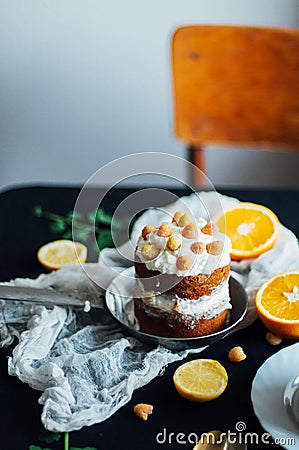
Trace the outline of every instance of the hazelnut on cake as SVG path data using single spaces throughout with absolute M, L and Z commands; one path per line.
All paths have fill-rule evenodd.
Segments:
M 141 332 L 168 337 L 194 337 L 210 334 L 218 331 L 224 326 L 229 308 L 231 308 L 228 283 L 230 268 L 230 259 L 231 243 L 228 237 L 218 231 L 215 226 L 201 218 L 196 220 L 184 213 L 178 211 L 174 215 L 171 222 L 162 224 L 158 226 L 150 224 L 144 227 L 138 240 L 135 253 L 135 262 L 136 284 L 134 303 L 135 314 L 138 320 Z

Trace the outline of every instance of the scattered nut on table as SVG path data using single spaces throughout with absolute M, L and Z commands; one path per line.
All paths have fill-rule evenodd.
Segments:
M 153 410 L 153 406 L 149 404 L 145 404 L 141 403 L 134 406 L 134 413 L 143 420 L 145 421 L 148 419 L 148 415 L 152 414 Z
M 270 332 L 267 332 L 266 335 L 266 340 L 269 344 L 274 346 L 277 345 L 281 344 L 282 340 L 283 339 Z
M 243 348 L 239 346 L 235 346 L 237 347 L 234 347 L 229 351 L 228 356 L 229 360 L 233 362 L 240 362 L 246 359 L 247 357 L 247 356 L 244 352 Z

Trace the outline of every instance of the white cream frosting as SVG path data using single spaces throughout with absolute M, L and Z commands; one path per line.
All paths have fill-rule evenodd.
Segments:
M 142 301 L 146 305 L 157 309 L 157 314 L 162 311 L 170 313 L 177 313 L 188 318 L 192 318 L 197 320 L 203 318 L 208 319 L 214 317 L 218 314 L 227 309 L 231 309 L 230 298 L 229 293 L 228 280 L 224 281 L 222 284 L 215 288 L 210 295 L 201 296 L 197 299 L 193 300 L 181 298 L 170 293 L 159 294 L 144 291 L 143 287 L 138 279 L 137 282 L 137 290 L 143 293 Z M 155 314 L 153 310 L 151 314 Z
M 173 223 L 170 224 L 173 230 L 173 235 L 180 235 L 182 238 L 182 245 L 178 250 L 174 251 L 168 250 L 167 243 L 168 238 L 163 237 L 154 232 L 148 234 L 145 240 L 141 235 L 137 243 L 136 254 L 143 264 L 145 264 L 148 270 L 158 271 L 164 274 L 174 274 L 178 276 L 191 276 L 201 274 L 210 274 L 218 268 L 224 267 L 230 263 L 231 242 L 229 238 L 217 230 L 211 235 L 202 233 L 201 229 L 207 222 L 203 219 L 197 219 L 198 229 L 198 236 L 194 239 L 187 239 L 181 235 L 183 228 L 177 226 Z M 141 250 L 144 244 L 155 244 L 159 251 L 158 256 L 152 260 L 147 260 L 142 254 Z M 215 240 L 223 242 L 223 249 L 221 255 L 213 255 L 208 253 L 205 246 Z M 176 263 L 178 256 L 189 256 L 194 260 L 191 268 L 187 270 L 179 270 Z M 200 254 L 194 254 L 191 250 L 191 244 L 198 241 L 204 243 L 204 251 Z

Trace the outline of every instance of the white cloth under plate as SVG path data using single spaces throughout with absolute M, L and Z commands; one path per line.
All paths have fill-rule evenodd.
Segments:
M 1 301 L 0 306 L 0 332 L 1 346 L 10 345 L 16 336 L 18 341 L 8 362 L 8 372 L 43 393 L 38 401 L 43 405 L 42 422 L 47 429 L 54 431 L 71 431 L 105 420 L 131 399 L 134 390 L 148 383 L 163 371 L 168 364 L 185 357 L 190 351 L 174 352 L 161 347 L 153 349 L 148 348 L 133 337 L 125 337 L 118 326 L 103 309 L 101 313 L 101 322 L 94 323 L 90 315 L 83 312 L 76 313 L 71 309 L 56 307 L 51 310 L 43 307 Z M 147 223 L 159 222 L 177 210 L 191 209 L 195 216 L 212 216 L 219 210 L 220 202 L 224 208 L 238 201 L 212 192 L 204 192 L 179 199 L 176 203 L 165 207 L 165 212 L 150 210 L 143 214 L 136 224 L 132 234 L 132 243 L 124 245 L 119 253 L 113 249 L 102 250 L 98 263 L 86 264 L 85 268 L 105 289 L 112 280 L 111 266 L 115 267 L 115 274 L 128 267 L 140 228 Z M 249 298 L 249 311 L 241 325 L 246 326 L 255 319 L 254 299 L 257 288 L 268 278 L 280 272 L 299 269 L 299 251 L 297 239 L 292 232 L 281 226 L 280 236 L 274 248 L 252 261 L 232 262 L 232 269 L 247 291 Z M 36 280 L 19 278 L 4 284 L 38 287 L 56 287 L 60 289 L 71 290 L 94 291 L 94 285 L 79 265 L 71 265 L 49 274 L 39 276 Z

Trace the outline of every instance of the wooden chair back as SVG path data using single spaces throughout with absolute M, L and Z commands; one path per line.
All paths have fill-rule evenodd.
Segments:
M 221 144 L 247 147 L 252 146 L 260 148 L 299 151 L 299 30 L 255 27 L 249 26 L 196 25 L 182 27 L 176 30 L 172 38 L 172 67 L 175 135 L 189 147 L 189 159 L 205 173 L 203 149 L 205 144 Z M 200 179 L 192 179 L 193 184 L 200 184 Z

